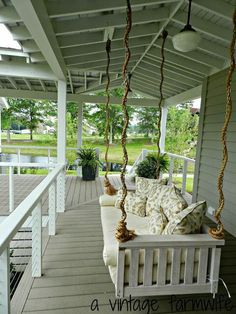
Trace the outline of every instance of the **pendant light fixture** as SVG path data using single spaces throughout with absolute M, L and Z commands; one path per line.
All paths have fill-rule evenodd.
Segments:
M 198 32 L 195 31 L 192 27 L 190 23 L 191 7 L 192 0 L 189 0 L 188 14 L 187 23 L 183 29 L 177 34 L 172 38 L 174 48 L 179 51 L 184 52 L 188 52 L 193 50 L 197 48 L 200 42 L 201 38 Z

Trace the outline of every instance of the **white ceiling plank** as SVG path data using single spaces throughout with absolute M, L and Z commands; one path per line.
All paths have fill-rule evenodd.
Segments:
M 99 52 L 99 53 L 85 55 L 68 58 L 66 60 L 66 64 L 70 65 L 83 64 L 91 62 L 94 62 L 107 60 L 107 56 L 105 50 L 103 52 Z M 124 49 L 122 49 L 115 51 L 111 51 L 110 58 L 112 60 L 119 58 L 123 58 L 124 60 Z M 136 48 L 131 48 L 131 55 L 132 57 L 140 54 L 144 51 L 144 48 L 142 47 L 134 47 Z
M 229 43 L 231 39 L 231 33 L 228 28 L 210 22 L 202 18 L 197 17 L 192 14 L 191 17 L 191 24 L 194 29 L 226 43 Z M 186 17 L 186 12 L 181 12 L 179 11 L 173 18 L 172 20 L 182 25 L 183 27 L 186 23 L 186 21 L 187 15 Z
M 229 3 L 226 2 L 221 0 L 208 1 L 204 0 L 194 0 L 193 3 L 194 6 L 197 6 L 203 9 L 207 10 L 207 11 L 219 16 L 220 17 L 226 19 L 231 22 L 234 9 L 234 6 Z
M 95 13 L 105 11 L 115 10 L 122 9 L 126 9 L 126 5 L 125 1 L 119 0 L 112 0 L 114 1 L 106 0 L 101 1 L 97 0 L 93 0 L 92 3 L 90 1 L 78 0 L 68 0 L 66 1 L 62 0 L 58 0 L 55 2 L 50 1 L 46 2 L 48 13 L 49 11 L 49 16 L 54 18 L 57 17 L 71 16 L 81 14 Z M 132 3 L 132 8 L 142 7 L 145 6 L 158 4 L 169 3 L 176 1 L 177 0 L 133 0 Z
M 45 58 L 41 52 L 33 52 L 35 53 L 30 53 L 30 59 L 32 63 L 35 63 L 46 62 Z
M 204 65 L 192 60 L 190 60 L 186 58 L 183 56 L 181 56 L 169 51 L 165 51 L 165 54 L 166 62 L 168 62 L 176 64 L 177 66 L 181 66 L 185 68 L 189 68 L 192 71 L 194 71 L 198 73 L 208 75 L 210 72 L 210 66 Z M 154 57 L 154 58 L 161 59 L 161 50 L 160 48 L 152 47 L 148 52 L 148 54 Z
M 86 92 L 87 88 L 87 75 L 85 71 L 84 73 L 84 89 Z
M 15 0 L 11 0 L 18 13 L 21 17 L 28 30 L 29 30 L 49 65 L 58 78 L 64 80 L 66 76 L 66 69 L 63 58 L 59 49 L 55 35 L 49 18 L 45 7 L 43 1 L 31 0 L 20 0 L 22 1 Z
M 156 34 L 150 44 L 146 47 L 145 51 L 142 55 L 138 61 L 132 69 L 131 73 L 134 72 L 135 69 L 139 64 L 145 56 L 147 53 L 151 48 L 155 42 L 161 34 L 162 32 L 168 24 L 172 18 L 176 13 L 184 2 L 184 0 L 180 0 L 177 5 L 174 5 L 172 6 L 168 17 L 164 22 L 160 23 L 159 29 L 158 29 Z
M 22 43 L 21 43 L 23 51 L 26 53 L 40 52 L 40 50 L 36 43 L 34 43 L 36 42 L 32 40 L 28 40 L 26 41 L 22 41 Z
M 71 47 L 63 49 L 62 50 L 63 57 L 66 58 L 85 55 L 94 54 L 92 55 L 103 52 L 105 53 L 105 46 L 104 42 L 99 42 L 99 43 L 83 45 L 84 46 Z M 151 40 L 152 36 L 146 36 L 148 37 L 136 38 L 130 38 L 129 42 L 129 46 L 130 48 L 139 47 L 143 47 L 146 45 L 148 45 Z M 114 41 L 112 39 L 111 46 L 111 54 L 115 51 L 120 50 L 124 51 L 123 39 L 122 39 Z
M 7 77 L 8 81 L 10 82 L 13 87 L 13 88 L 18 89 L 18 87 L 14 79 L 10 77 Z
M 76 93 L 81 93 L 87 91 L 87 92 L 92 90 L 96 89 L 100 90 L 101 89 L 105 90 L 106 82 L 106 81 L 100 84 L 99 79 L 98 81 L 91 83 L 85 88 L 85 86 L 82 86 L 76 89 Z M 110 85 L 112 84 L 116 84 L 120 85 L 122 81 L 120 80 L 122 79 L 116 79 L 116 75 L 115 77 L 112 73 L 110 76 Z
M 180 56 L 193 61 L 196 62 L 203 64 L 209 67 L 215 67 L 219 69 L 223 68 L 224 62 L 225 61 L 216 57 L 212 58 L 213 57 L 209 55 L 204 53 L 203 55 L 201 52 L 202 51 L 197 50 L 189 52 L 183 53 L 175 49 L 174 48 L 171 39 L 167 39 L 166 41 L 165 48 L 166 51 L 170 51 L 172 53 Z M 157 40 L 155 44 L 152 46 L 156 47 L 161 48 L 161 40 Z
M 6 24 L 11 23 L 16 23 L 21 21 L 21 19 L 17 12 L 13 6 L 7 6 L 5 7 L 1 7 L 0 10 L 0 23 Z
M 23 78 L 23 79 L 29 90 L 32 90 L 32 87 L 30 82 L 25 78 Z
M 85 32 L 94 30 L 95 31 L 100 29 L 104 29 L 106 27 L 121 27 L 126 25 L 126 13 L 115 14 L 109 14 L 100 16 L 88 17 L 81 17 L 76 19 L 70 20 L 56 20 L 52 21 L 53 25 L 56 35 L 70 34 L 74 33 Z M 149 23 L 153 22 L 160 21 L 167 19 L 169 15 L 169 9 L 165 7 L 161 8 L 155 9 L 150 10 L 138 11 L 133 11 L 132 19 L 133 23 Z
M 74 93 L 73 82 L 72 83 L 72 78 L 70 70 L 67 71 L 70 85 L 72 95 Z
M 168 106 L 172 106 L 189 101 L 189 100 L 193 100 L 201 97 L 202 84 L 192 89 L 186 91 L 182 93 L 166 99 L 165 98 L 164 105 Z
M 13 61 L 6 62 L 2 62 L 4 61 L 0 62 L 0 75 L 3 76 L 23 77 L 28 78 L 44 79 L 49 80 L 55 80 L 56 78 L 55 74 L 51 70 L 48 65 L 37 65 L 18 62 L 11 62 Z
M 10 27 L 11 33 L 13 37 L 14 40 L 19 40 L 19 41 L 23 40 L 27 40 L 32 39 L 32 36 L 28 30 L 24 25 L 18 25 L 20 26 L 16 25 L 18 26 L 12 26 Z

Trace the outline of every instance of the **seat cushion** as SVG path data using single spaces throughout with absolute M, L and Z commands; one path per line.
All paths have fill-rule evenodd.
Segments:
M 99 202 L 101 206 L 114 206 L 117 199 L 117 195 L 110 195 L 104 194 L 99 197 Z
M 169 234 L 178 234 L 182 235 L 185 234 L 200 233 L 202 224 L 203 222 L 203 218 L 206 212 L 206 202 L 204 201 L 200 201 L 191 205 L 174 216 L 172 218 L 168 223 L 165 228 L 162 234 L 168 235 Z

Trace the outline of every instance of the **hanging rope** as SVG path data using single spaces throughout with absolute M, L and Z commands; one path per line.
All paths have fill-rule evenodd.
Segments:
M 213 237 L 217 239 L 224 239 L 224 226 L 221 220 L 221 213 L 224 207 L 225 201 L 223 189 L 224 172 L 228 161 L 227 137 L 227 131 L 230 120 L 232 113 L 232 107 L 231 86 L 233 73 L 235 69 L 235 59 L 234 54 L 235 56 L 236 33 L 236 8 L 233 16 L 233 36 L 230 47 L 230 66 L 227 78 L 226 85 L 226 92 L 227 96 L 226 109 L 224 125 L 221 132 L 221 139 L 223 147 L 223 152 L 221 168 L 219 173 L 217 185 L 218 190 L 219 194 L 219 201 L 218 208 L 215 213 L 215 218 L 217 222 L 217 228 L 213 228 L 209 229 L 209 234 Z
M 162 60 L 160 70 L 161 75 L 161 79 L 159 87 L 160 99 L 159 98 L 158 108 L 159 116 L 158 114 L 157 127 L 158 132 L 157 139 L 157 161 L 156 178 L 158 179 L 160 175 L 160 158 L 161 154 L 160 147 L 161 131 L 162 111 L 162 103 L 164 98 L 163 93 L 164 73 L 164 67 L 165 59 L 164 50 L 166 39 L 168 35 L 168 32 L 165 30 L 163 30 L 162 35 L 162 39 L 163 39 L 162 43 L 161 52 L 161 56 Z
M 106 44 L 107 63 L 106 70 L 107 82 L 105 91 L 106 93 L 107 99 L 105 108 L 106 112 L 106 118 L 105 137 L 106 149 L 105 154 L 106 172 L 104 178 L 104 190 L 105 194 L 111 195 L 115 195 L 117 193 L 116 192 L 115 188 L 111 184 L 108 178 L 109 167 L 108 160 L 108 154 L 110 146 L 109 140 L 110 128 L 110 109 L 109 105 L 110 101 L 110 95 L 109 91 L 110 81 L 110 75 L 109 70 L 110 62 L 111 42 L 111 41 L 108 37 Z
M 121 219 L 118 224 L 116 232 L 116 239 L 120 242 L 125 242 L 132 239 L 136 236 L 134 230 L 128 230 L 126 226 L 128 224 L 125 222 L 127 215 L 125 209 L 125 199 L 127 195 L 127 189 L 125 181 L 125 175 L 126 167 L 128 163 L 128 156 L 126 146 L 127 129 L 129 124 L 129 117 L 126 104 L 128 94 L 130 90 L 129 81 L 129 77 L 127 73 L 128 64 L 131 56 L 131 53 L 129 47 L 129 34 L 131 30 L 132 24 L 132 13 L 131 9 L 130 0 L 127 0 L 127 21 L 126 30 L 124 35 L 125 55 L 125 60 L 123 66 L 122 72 L 123 76 L 123 80 L 125 81 L 125 90 L 124 95 L 122 101 L 122 108 L 124 116 L 124 124 L 122 132 L 122 137 L 121 141 L 123 152 L 123 162 L 121 174 L 120 176 L 122 184 L 122 198 L 120 204 L 122 215 Z

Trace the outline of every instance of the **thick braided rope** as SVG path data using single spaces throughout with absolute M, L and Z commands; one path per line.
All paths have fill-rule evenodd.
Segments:
M 168 36 L 168 32 L 165 30 L 163 30 L 162 35 L 163 40 L 162 43 L 161 52 L 161 56 L 162 60 L 160 69 L 161 79 L 160 83 L 159 88 L 160 97 L 158 105 L 158 111 L 159 113 L 157 121 L 157 128 L 158 132 L 157 137 L 157 161 L 156 178 L 158 179 L 160 175 L 160 164 L 159 159 L 161 154 L 160 147 L 161 131 L 162 111 L 162 103 L 164 98 L 163 93 L 164 73 L 164 65 L 165 61 L 164 48 L 167 36 Z
M 110 146 L 109 142 L 110 124 L 110 109 L 109 105 L 110 101 L 110 94 L 109 90 L 110 82 L 110 75 L 109 71 L 110 63 L 111 41 L 108 37 L 106 44 L 107 63 L 106 70 L 107 82 L 106 86 L 105 91 L 107 98 L 105 109 L 106 111 L 106 116 L 105 137 L 105 142 L 106 146 L 105 155 L 106 171 L 104 177 L 104 192 L 109 195 L 113 195 L 117 193 L 115 189 L 111 184 L 108 178 L 109 167 L 108 162 L 108 155 Z
M 226 85 L 226 95 L 227 93 L 226 110 L 224 124 L 221 133 L 221 139 L 223 147 L 223 153 L 221 167 L 218 178 L 217 186 L 219 194 L 219 199 L 218 208 L 215 213 L 215 217 L 217 224 L 217 228 L 213 228 L 209 229 L 209 234 L 213 237 L 219 239 L 224 239 L 224 226 L 221 220 L 221 213 L 224 207 L 225 199 L 223 189 L 224 172 L 228 161 L 227 137 L 227 131 L 230 120 L 232 113 L 232 107 L 231 86 L 233 73 L 235 69 L 235 59 L 234 54 L 235 56 L 236 32 L 236 8 L 233 16 L 233 26 L 234 24 L 233 32 L 233 36 L 230 47 L 230 66 L 227 78 Z
M 120 176 L 122 184 L 122 197 L 120 203 L 120 207 L 122 214 L 121 220 L 119 221 L 116 232 L 116 239 L 120 242 L 125 242 L 134 238 L 135 234 L 133 230 L 128 230 L 126 226 L 126 222 L 125 222 L 127 215 L 125 209 L 125 199 L 127 195 L 127 189 L 125 181 L 125 175 L 126 167 L 128 163 L 128 155 L 126 147 L 127 130 L 129 123 L 129 117 L 126 104 L 129 91 L 130 90 L 129 81 L 127 77 L 127 69 L 131 54 L 129 47 L 129 34 L 131 30 L 132 26 L 132 12 L 130 2 L 130 0 L 127 0 L 127 23 L 125 32 L 124 36 L 125 56 L 125 60 L 123 66 L 122 72 L 123 76 L 123 80 L 125 81 L 125 90 L 124 95 L 122 99 L 122 108 L 124 116 L 124 124 L 122 132 L 122 136 L 121 141 L 123 153 L 123 162 L 121 174 Z

